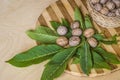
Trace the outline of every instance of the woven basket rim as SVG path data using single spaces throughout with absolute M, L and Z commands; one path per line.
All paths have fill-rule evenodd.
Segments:
M 99 74 L 93 73 L 88 76 L 84 74 L 77 73 L 77 72 L 67 70 L 63 71 L 68 74 L 70 74 L 74 76 L 83 77 L 92 77 L 90 78 L 103 76 L 119 71 L 120 69 L 120 68 L 117 68 L 108 72 L 106 72 Z

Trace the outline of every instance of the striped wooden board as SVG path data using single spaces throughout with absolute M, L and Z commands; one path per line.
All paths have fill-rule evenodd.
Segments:
M 52 21 L 54 21 L 61 22 L 61 18 L 65 18 L 66 19 L 70 22 L 73 22 L 74 20 L 74 10 L 76 6 L 80 7 L 84 15 L 87 14 L 88 14 L 87 6 L 86 1 L 87 0 L 60 0 L 52 4 L 44 10 L 42 14 L 40 15 L 38 19 L 38 24 L 36 25 L 41 25 L 50 26 L 48 27 L 52 28 L 49 22 Z M 120 65 L 115 65 L 114 67 L 113 65 L 113 70 L 109 71 L 110 70 L 100 69 L 93 69 L 91 72 L 90 77 L 100 76 L 103 75 L 114 72 L 115 71 L 120 69 Z M 71 75 L 81 76 L 85 76 L 85 73 L 84 75 L 80 68 L 80 66 L 78 63 L 77 65 L 69 63 L 68 67 L 65 72 L 68 73 L 73 74 Z M 103 28 L 99 26 L 94 22 L 93 23 L 96 29 L 100 32 L 104 31 L 105 32 L 105 36 L 107 37 L 111 37 L 111 36 L 116 34 L 120 35 L 120 28 L 113 29 L 109 29 Z M 120 43 L 117 45 L 103 45 L 106 50 L 114 53 L 119 56 L 120 56 Z M 120 40 L 120 36 L 118 39 Z

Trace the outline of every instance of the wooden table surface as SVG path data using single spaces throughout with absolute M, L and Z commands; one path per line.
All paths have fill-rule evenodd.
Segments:
M 35 65 L 29 67 L 23 68 L 18 68 L 14 67 L 9 64 L 5 63 L 5 61 L 9 59 L 19 52 L 24 51 L 36 45 L 35 41 L 31 40 L 25 33 L 26 30 L 30 29 L 34 29 L 36 24 L 36 22 L 39 16 L 46 7 L 50 4 L 56 1 L 57 0 L 0 0 L 0 80 L 40 80 L 40 77 L 44 68 L 44 63 Z M 55 80 L 120 80 L 120 75 L 119 77 L 120 71 L 117 71 L 117 72 L 104 76 L 92 78 L 85 77 L 81 77 L 73 76 L 69 74 L 65 73 L 60 77 L 57 79 Z

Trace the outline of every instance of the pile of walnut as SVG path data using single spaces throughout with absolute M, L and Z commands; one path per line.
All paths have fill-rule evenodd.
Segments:
M 59 37 L 56 41 L 56 42 L 59 46 L 66 47 L 66 46 L 68 47 L 72 46 L 70 47 L 75 46 L 76 46 L 80 44 L 81 40 L 80 37 L 82 34 L 83 32 L 83 34 L 86 38 L 91 47 L 93 47 L 93 48 L 97 46 L 98 43 L 96 39 L 91 36 L 93 36 L 95 32 L 93 28 L 89 28 L 85 30 L 84 29 L 84 33 L 81 28 L 80 30 L 80 26 L 79 22 L 76 21 L 72 23 L 71 26 L 72 31 L 71 34 L 72 32 L 72 37 L 69 38 L 69 39 L 64 36 L 65 35 L 67 34 L 68 30 L 65 26 L 59 26 L 57 30 L 57 33 L 62 37 Z
M 91 0 L 91 2 L 93 6 L 94 9 L 99 12 L 103 14 L 104 15 L 111 17 L 120 16 L 120 0 Z

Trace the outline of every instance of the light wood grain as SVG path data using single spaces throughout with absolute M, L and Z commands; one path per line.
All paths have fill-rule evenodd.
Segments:
M 0 80 L 40 80 L 40 77 L 44 68 L 44 63 L 24 68 L 18 68 L 14 67 L 9 64 L 6 64 L 5 61 L 9 59 L 19 52 L 24 51 L 36 45 L 35 41 L 32 40 L 26 36 L 25 31 L 29 29 L 34 29 L 38 18 L 39 16 L 46 7 L 50 4 L 56 1 L 57 0 L 16 0 L 0 0 Z M 93 78 L 83 77 L 79 77 L 75 76 L 65 73 L 60 77 L 57 79 L 55 80 L 68 80 L 66 79 L 73 80 L 120 80 L 120 75 L 119 77 L 120 71 L 117 71 L 117 72 L 104 76 Z M 120 29 L 116 30 L 119 31 L 119 30 Z M 80 0 L 75 0 L 78 1 Z M 56 8 L 58 7 L 53 7 Z M 62 16 L 61 14 L 60 16 Z
M 73 22 L 74 20 L 74 11 L 76 6 L 80 7 L 82 12 L 84 15 L 89 14 L 87 6 L 86 0 L 82 1 L 83 0 L 61 0 L 57 1 L 46 8 L 42 13 L 38 19 L 38 22 L 42 25 L 48 26 L 48 27 L 52 28 L 51 24 L 50 26 L 50 21 L 62 21 L 59 19 L 63 18 L 67 19 L 69 22 Z M 120 66 L 119 68 L 116 64 L 115 66 L 117 67 L 112 66 L 110 67 L 113 67 L 113 70 L 98 69 L 94 69 L 92 70 L 90 75 L 88 76 L 91 77 L 102 76 L 108 74 L 112 73 L 112 72 L 120 69 Z M 80 70 L 80 66 L 79 64 L 75 65 L 74 65 L 70 63 L 68 66 L 68 67 L 65 72 L 66 72 L 72 75 L 81 76 L 86 76 L 85 73 L 84 75 L 81 69 Z M 96 25 L 98 24 L 94 24 L 95 28 L 100 32 L 103 32 L 101 31 L 105 30 L 105 33 L 108 33 L 104 35 L 107 37 L 110 37 L 115 35 L 116 34 L 120 35 L 119 34 L 119 31 L 116 31 L 113 27 L 112 29 L 108 29 L 102 28 L 103 27 Z M 120 52 L 119 49 L 120 49 L 119 45 L 103 45 L 107 51 L 111 52 L 119 56 Z M 56 7 L 58 8 L 55 8 Z M 58 16 L 59 15 L 61 16 Z

